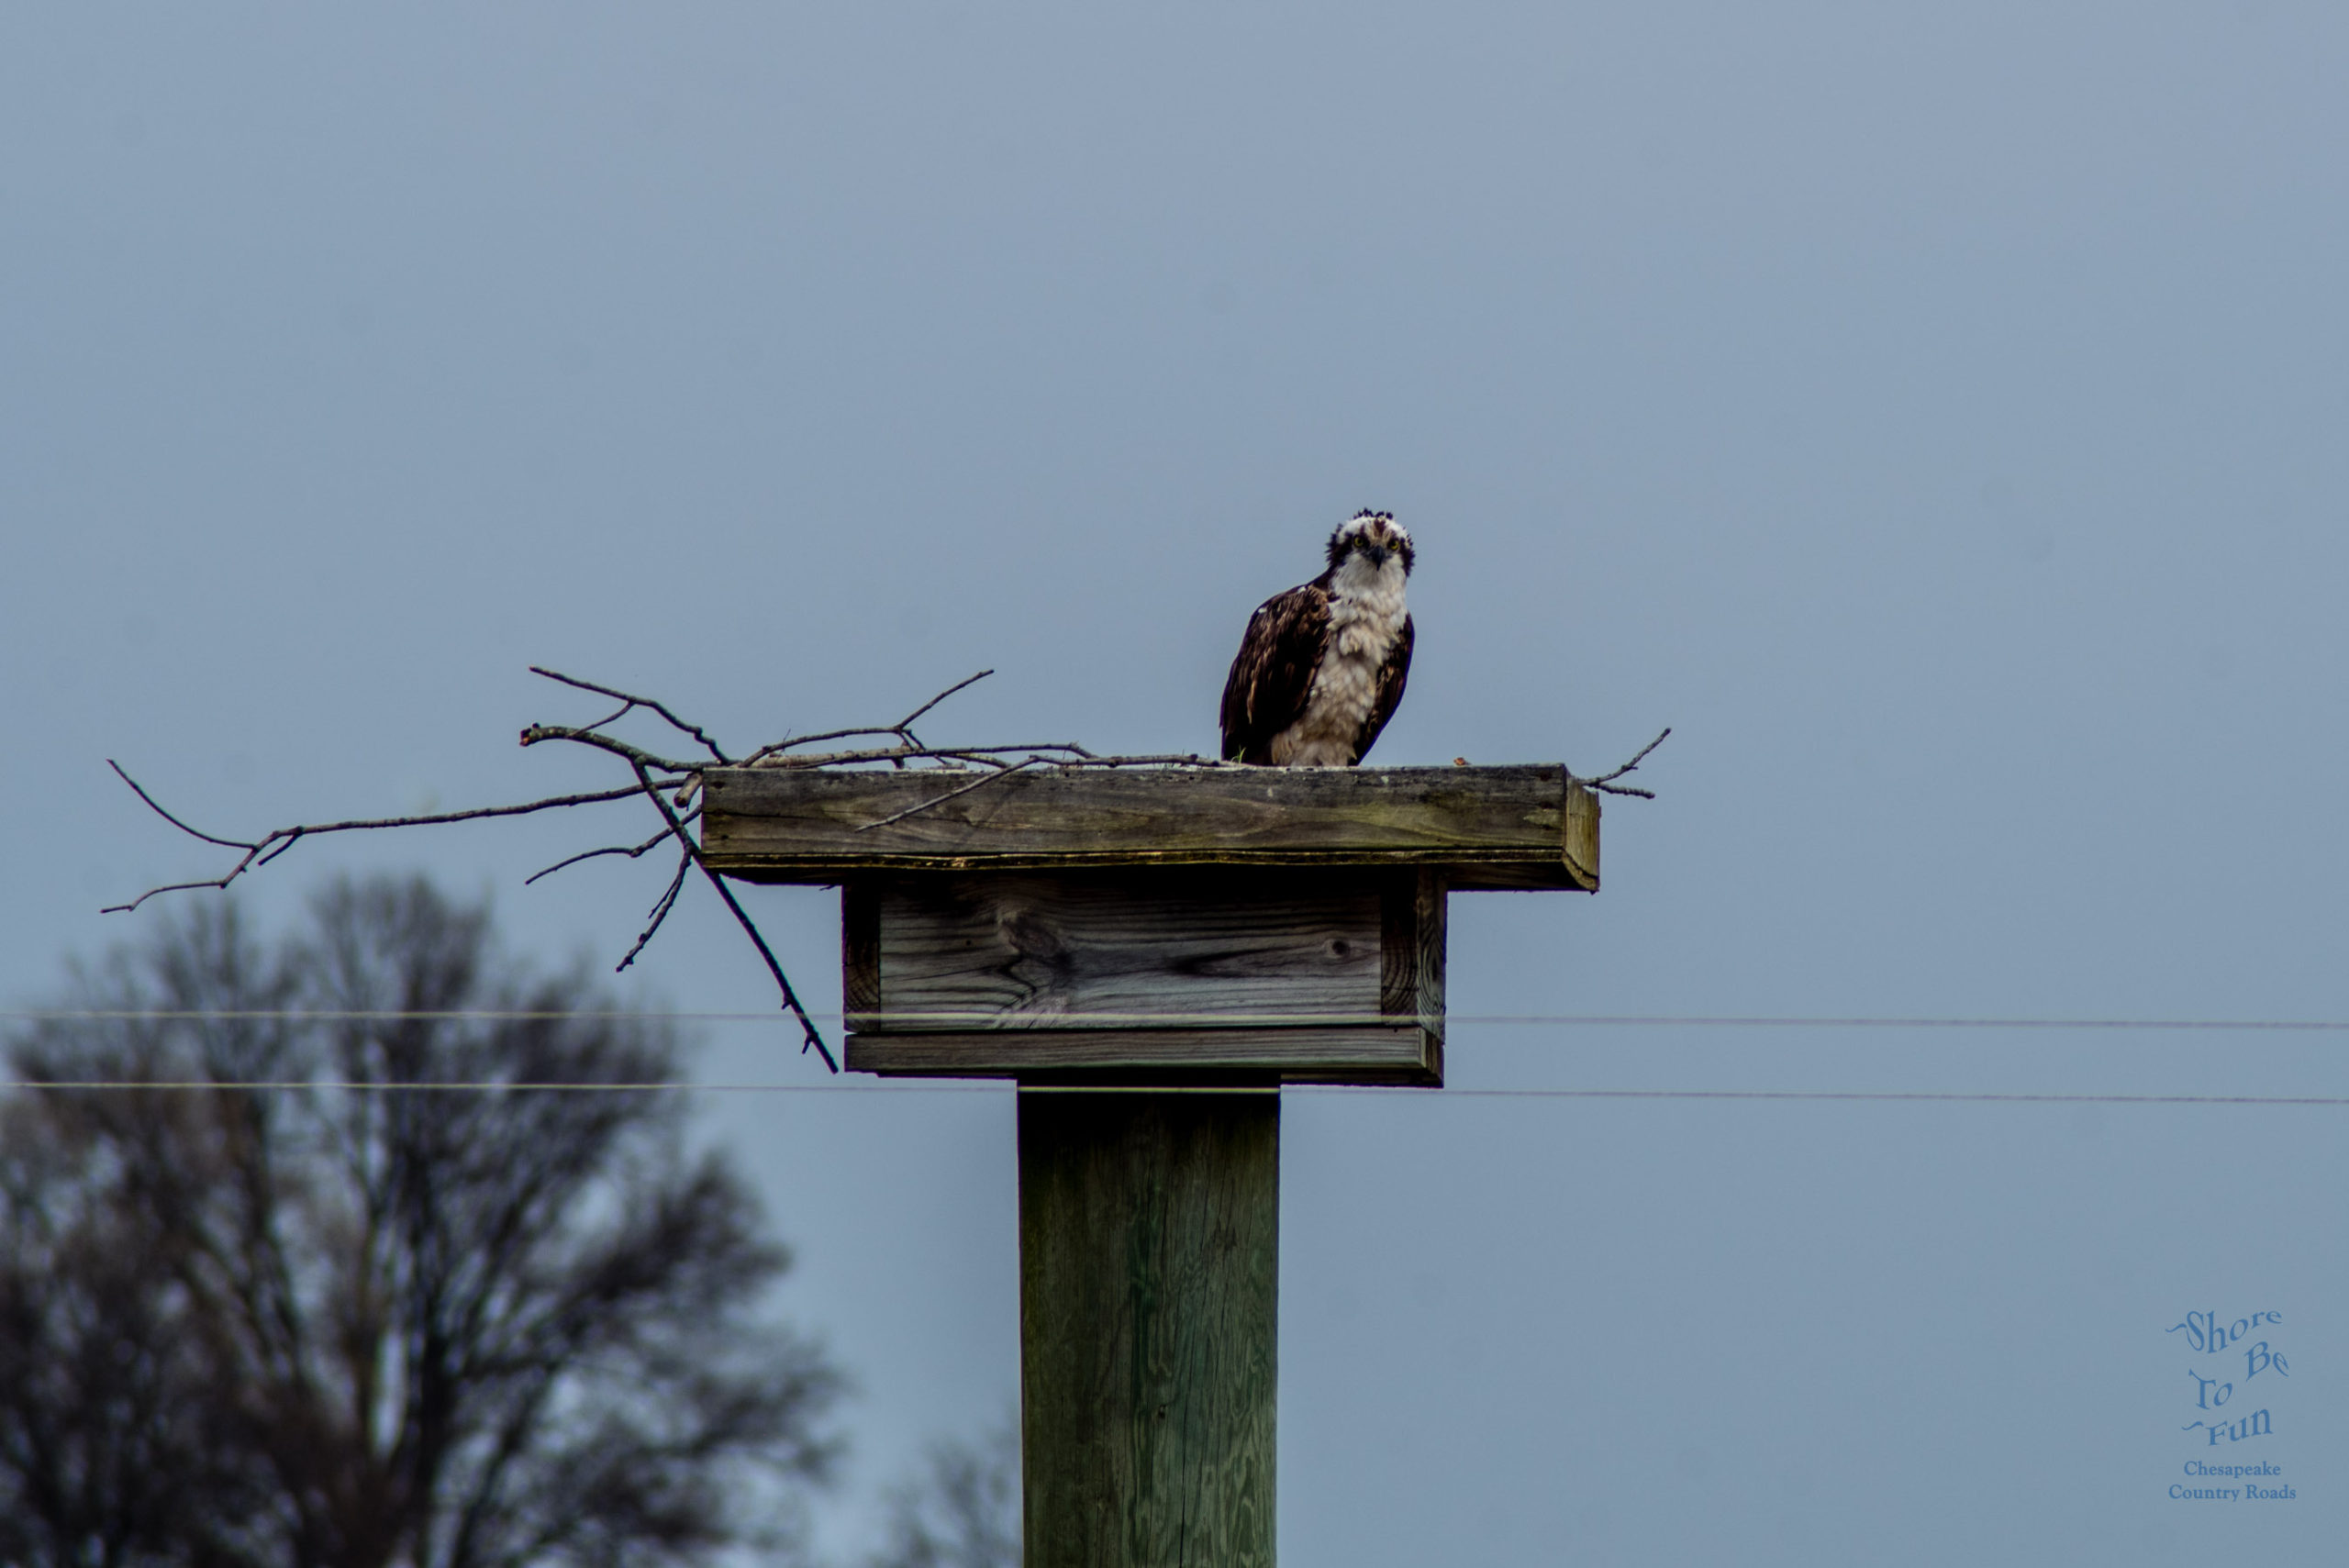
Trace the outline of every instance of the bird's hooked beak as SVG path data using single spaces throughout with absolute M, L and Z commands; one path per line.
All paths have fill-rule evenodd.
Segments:
M 1383 568 L 1393 552 L 1386 546 L 1375 543 L 1364 543 L 1360 548 L 1374 568 Z

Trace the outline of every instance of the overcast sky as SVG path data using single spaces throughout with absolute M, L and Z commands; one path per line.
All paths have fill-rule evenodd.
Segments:
M 655 692 L 735 742 L 890 717 L 975 668 L 999 672 L 940 715 L 941 737 L 1202 749 L 1247 610 L 1316 570 L 1327 530 L 1361 505 L 1392 508 L 1419 540 L 1411 690 L 1373 761 L 1617 762 L 1667 723 L 1651 803 L 1609 802 L 1602 895 L 1464 895 L 1452 912 L 1453 1086 L 2349 1096 L 2344 1035 L 1476 1025 L 1502 1013 L 2349 1019 L 2343 587 L 2349 562 L 2349 12 L 2333 4 L 1827 6 L 11 6 L 0 25 L 0 1000 L 21 1006 L 142 921 L 97 906 L 222 862 L 144 813 L 103 768 L 113 756 L 212 832 L 620 783 L 593 760 L 514 747 L 523 722 L 594 717 L 526 663 Z M 1279 1529 L 1289 1563 L 1873 1563 L 2312 1562 L 2349 1527 L 2348 1106 L 1540 1099 L 1292 1095 L 1285 1104 Z M 1013 1107 L 996 1092 L 711 1096 L 706 1126 L 751 1163 L 800 1262 L 777 1306 L 823 1333 L 860 1381 L 854 1464 L 824 1524 L 841 1549 L 867 1539 L 874 1495 L 933 1435 L 976 1430 L 1017 1392 Z M 605 861 L 521 888 L 546 860 L 648 826 L 570 820 L 302 845 L 249 888 L 275 917 L 336 869 L 419 865 L 495 906 L 526 950 L 618 957 L 664 872 Z M 2280 1311 L 2291 1372 L 2250 1384 L 2273 1438 L 2198 1451 L 2186 1312 Z M 699 892 L 640 964 L 650 996 L 696 1010 L 772 1006 L 755 956 Z M 815 1004 L 838 1007 L 836 901 L 817 889 L 749 894 Z M 819 1083 L 779 1024 L 712 1026 L 700 1071 L 711 1082 Z M 2192 1457 L 2282 1463 L 2294 1501 L 2188 1504 L 2166 1494 Z

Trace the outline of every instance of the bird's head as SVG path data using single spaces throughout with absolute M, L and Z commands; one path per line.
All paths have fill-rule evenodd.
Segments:
M 1383 570 L 1390 560 L 1398 560 L 1404 575 L 1409 574 L 1415 555 L 1409 533 L 1387 513 L 1364 509 L 1333 531 L 1328 545 L 1329 562 L 1332 568 L 1343 568 L 1351 557 L 1361 557 L 1373 571 Z

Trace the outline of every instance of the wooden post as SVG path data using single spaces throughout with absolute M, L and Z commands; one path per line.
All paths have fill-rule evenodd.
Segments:
M 1279 1106 L 1277 1092 L 1110 1093 L 1024 1089 L 1019 1097 L 1025 1568 L 1269 1568 L 1274 1562 Z
M 841 886 L 847 1068 L 881 1073 L 1019 1080 L 1026 1568 L 1268 1568 L 1274 1560 L 1279 1084 L 1442 1084 L 1447 899 L 1452 892 L 1598 888 L 1598 798 L 1554 765 L 1379 769 L 1200 768 L 1028 770 L 954 784 L 933 770 L 713 769 L 703 773 L 702 851 L 711 869 L 751 881 Z

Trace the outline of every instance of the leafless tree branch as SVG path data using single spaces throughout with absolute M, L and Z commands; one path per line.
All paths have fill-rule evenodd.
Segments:
M 1076 752 L 1076 755 L 1050 755 L 1034 752 L 1017 762 L 1005 762 L 993 748 L 964 751 L 922 751 L 922 756 L 952 762 L 975 762 L 987 769 L 968 783 L 858 828 L 857 832 L 868 831 L 901 821 L 1014 773 L 1031 768 L 1054 767 L 1066 769 L 1146 766 L 1240 767 L 1245 764 L 1202 758 L 1197 753 L 1112 756 L 1103 757 L 1074 747 L 1052 750 Z
M 751 940 L 780 988 L 784 1006 L 793 1014 L 804 1030 L 803 1053 L 812 1045 L 831 1073 L 838 1073 L 839 1067 L 770 948 L 721 876 L 710 868 L 699 849 L 641 763 L 634 766 L 643 794 L 650 799 L 691 862 L 697 866 Z
M 729 762 L 718 745 L 697 726 L 682 719 L 661 702 L 614 688 L 581 680 L 544 667 L 530 665 L 529 672 L 561 684 L 616 698 L 626 704 L 619 713 L 589 728 L 597 729 L 623 716 L 631 708 L 640 706 L 651 710 L 679 730 L 690 736 L 710 752 L 713 759 L 722 765 Z
M 896 723 L 886 727 L 844 728 L 790 738 L 762 747 L 746 758 L 741 765 L 757 765 L 761 761 L 793 749 L 819 741 L 865 736 L 889 735 L 897 736 L 913 753 L 920 751 L 920 743 L 911 731 L 912 724 L 951 696 L 995 673 L 992 669 L 983 670 L 941 690 Z M 795 765 L 820 765 L 810 759 L 797 761 Z
M 864 832 L 894 824 L 1042 762 L 1042 758 L 1031 757 L 1017 763 L 994 765 L 992 771 L 979 773 L 968 783 L 881 818 L 862 825 L 856 831 Z
M 779 987 L 783 1005 L 803 1029 L 803 1051 L 813 1048 L 833 1072 L 839 1069 L 777 959 L 722 876 L 711 869 L 688 828 L 702 813 L 692 805 L 706 769 L 715 766 L 824 768 L 926 765 L 923 771 L 973 773 L 929 798 L 871 823 L 859 831 L 887 827 L 1017 773 L 1032 770 L 1140 767 L 1234 768 L 1245 765 L 1194 753 L 1097 754 L 1075 741 L 934 747 L 922 741 L 912 727 L 951 697 L 994 673 L 981 671 L 939 691 L 894 724 L 815 732 L 763 745 L 736 763 L 712 736 L 654 699 L 533 664 L 531 672 L 562 685 L 617 700 L 620 707 L 588 726 L 533 724 L 519 731 L 522 746 L 565 740 L 621 759 L 637 781 L 622 787 L 451 812 L 306 824 L 272 829 L 253 841 L 206 834 L 165 808 L 116 762 L 108 764 L 146 806 L 175 828 L 208 844 L 243 853 L 221 877 L 156 886 L 106 912 L 128 912 L 163 893 L 227 886 L 284 853 L 305 837 L 353 830 L 425 826 L 526 814 L 644 795 L 662 817 L 662 829 L 638 845 L 609 845 L 568 856 L 526 878 L 527 885 L 584 860 L 613 855 L 637 859 L 672 840 L 681 850 L 677 870 L 650 912 L 647 925 L 617 967 L 629 968 L 665 922 L 691 870 L 697 867 L 748 936 Z M 669 758 L 606 733 L 608 728 L 642 707 L 707 751 L 710 760 Z M 1615 795 L 1653 799 L 1653 791 L 1616 782 L 1633 772 L 1672 733 L 1668 728 L 1620 767 L 1595 777 L 1567 776 L 1586 787 Z M 885 742 L 821 751 L 801 750 L 823 742 L 859 740 Z
M 992 675 L 995 672 L 990 668 L 977 673 L 946 688 L 921 705 L 893 727 L 894 732 L 910 735 L 912 724 L 948 698 L 981 680 Z
M 245 855 L 222 877 L 150 888 L 128 903 L 106 907 L 102 913 L 130 912 L 150 898 L 166 892 L 226 887 L 248 871 L 276 858 L 301 838 L 344 831 L 433 825 L 529 814 L 540 811 L 627 798 L 640 792 L 635 786 L 552 797 L 514 805 L 472 808 L 461 811 L 372 819 L 353 819 L 272 829 L 256 841 L 233 840 L 205 833 L 163 808 L 113 759 L 107 763 L 145 804 L 174 827 L 201 840 L 219 846 L 245 850 Z
M 175 827 L 194 837 L 217 846 L 254 851 L 260 847 L 255 844 L 212 836 L 194 828 L 163 807 L 113 759 L 109 758 L 106 764 L 150 809 Z
M 622 845 L 608 846 L 584 851 L 567 857 L 542 869 L 525 879 L 524 885 L 529 885 L 562 869 L 586 860 L 610 855 L 621 855 L 630 859 L 638 859 L 670 838 L 670 832 L 665 828 L 643 842 L 633 847 Z M 681 821 L 689 824 L 700 816 L 697 808 L 683 817 Z
M 675 873 L 666 889 L 650 913 L 648 925 L 615 968 L 615 973 L 624 972 L 634 961 L 663 923 L 674 905 L 695 862 L 695 857 L 689 851 L 682 854 Z M 651 842 L 658 843 L 672 836 L 665 830 Z
M 708 764 L 666 759 L 590 728 L 534 724 L 522 728 L 519 743 L 525 748 L 550 740 L 568 740 L 602 750 L 658 773 L 677 775 L 689 774 Z
M 1629 762 L 1604 774 L 1588 778 L 1568 775 L 1575 783 L 1606 793 L 1649 799 L 1655 798 L 1653 791 L 1634 786 L 1619 785 L 1612 782 L 1636 770 L 1648 755 L 1657 749 L 1673 731 L 1668 727 L 1641 749 Z

